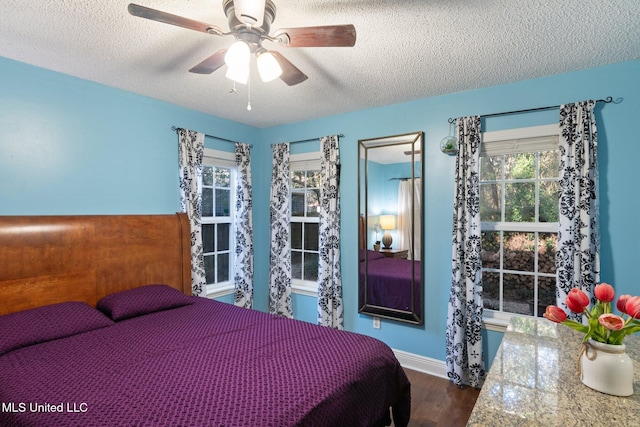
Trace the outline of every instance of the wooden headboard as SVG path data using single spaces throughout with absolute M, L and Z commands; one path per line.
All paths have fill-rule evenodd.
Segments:
M 165 284 L 191 295 L 190 240 L 190 225 L 185 213 L 169 215 L 106 215 L 84 216 L 0 216 L 0 315 L 35 307 L 66 301 L 84 301 L 94 306 L 100 298 L 111 293 L 148 284 Z

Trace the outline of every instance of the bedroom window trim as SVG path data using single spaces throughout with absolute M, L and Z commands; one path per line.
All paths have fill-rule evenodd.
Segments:
M 559 142 L 559 124 L 551 124 L 550 125 L 534 126 L 482 133 L 481 157 L 487 157 L 495 155 L 534 152 L 539 152 L 558 149 Z M 515 231 L 536 233 L 558 233 L 558 222 L 539 223 L 541 222 L 529 223 L 505 222 L 501 221 L 493 222 L 482 221 L 481 226 L 482 231 L 495 231 L 504 232 Z M 512 316 L 523 316 L 521 314 L 483 308 L 483 327 L 487 330 L 505 333 Z M 534 277 L 545 276 L 545 273 L 539 273 L 536 260 L 535 271 L 531 272 Z M 536 211 L 537 213 L 539 200 L 536 194 Z M 502 274 L 512 272 L 501 268 Z M 494 269 L 487 269 L 483 265 L 482 272 Z M 503 202 L 504 207 L 504 194 L 502 194 Z M 535 294 L 538 290 L 536 285 Z M 540 178 L 536 177 L 533 181 Z
M 321 151 L 315 151 L 313 152 L 294 154 L 290 155 L 290 170 L 291 172 L 303 170 L 320 170 L 321 160 Z M 314 297 L 318 297 L 318 281 L 296 279 L 292 278 L 291 285 L 291 289 L 292 293 L 307 296 Z M 319 223 L 319 217 L 301 217 L 292 215 L 290 219 L 292 223 L 296 222 L 309 223 Z
M 229 230 L 229 280 L 213 284 L 206 284 L 206 297 L 212 299 L 234 294 L 235 286 L 233 275 L 233 267 L 235 259 L 235 254 L 233 250 L 235 246 L 235 226 L 233 222 L 235 205 L 232 201 L 235 200 L 235 186 L 236 172 L 235 153 L 212 149 L 205 147 L 203 157 L 203 166 L 212 166 L 224 168 L 228 168 L 231 170 L 230 195 L 230 211 L 228 216 L 222 217 L 208 217 L 202 216 L 201 225 L 227 223 L 230 225 Z

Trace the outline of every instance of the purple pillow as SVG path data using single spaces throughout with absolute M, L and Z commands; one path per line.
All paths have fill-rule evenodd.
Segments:
M 117 292 L 104 297 L 97 303 L 97 308 L 113 320 L 117 321 L 139 316 L 146 314 L 192 304 L 194 303 L 194 299 L 167 285 L 161 285 L 149 285 Z
M 114 325 L 114 323 L 102 313 L 84 302 L 73 301 L 44 306 L 0 316 L 0 356 L 13 350 L 32 345 L 78 334 L 92 330 Z

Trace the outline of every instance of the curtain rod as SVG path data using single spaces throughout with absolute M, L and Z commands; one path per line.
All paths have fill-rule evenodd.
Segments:
M 487 114 L 479 116 L 482 118 L 513 114 L 528 112 L 547 110 L 560 108 L 562 105 L 556 105 L 554 106 L 550 106 L 535 108 L 520 110 L 504 112 Z M 610 95 L 604 99 L 595 100 L 597 102 L 610 103 L 614 100 Z M 449 118 L 447 122 L 451 124 L 456 121 L 456 118 Z
M 316 138 L 312 138 L 300 140 L 288 142 L 290 144 L 305 142 L 316 141 L 314 140 L 318 140 L 322 137 L 314 137 Z M 343 134 L 338 134 L 337 136 L 341 138 L 345 137 L 344 136 Z M 274 145 L 273 143 L 272 146 Z
M 215 135 L 204 134 L 205 136 L 211 138 L 232 143 L 237 143 L 240 141 L 235 141 L 220 137 L 214 136 Z M 185 128 L 179 128 L 175 126 L 172 126 L 171 129 L 172 131 L 176 132 L 181 129 L 185 130 L 183 129 Z M 249 148 L 253 148 L 253 144 L 249 144 Z

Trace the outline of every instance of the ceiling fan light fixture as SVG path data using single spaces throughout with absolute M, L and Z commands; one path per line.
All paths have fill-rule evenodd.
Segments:
M 229 66 L 225 76 L 230 79 L 238 83 L 243 84 L 247 84 L 249 76 L 249 69 L 248 65 L 244 65 L 240 66 Z
M 248 44 L 240 40 L 237 40 L 229 47 L 225 55 L 224 60 L 227 66 L 231 68 L 236 68 L 243 67 L 247 68 L 250 60 L 251 54 L 250 48 Z
M 236 18 L 241 22 L 245 24 L 258 27 L 262 26 L 265 12 L 265 0 L 234 0 L 233 4 Z
M 257 59 L 256 59 L 258 71 L 263 82 L 268 82 L 273 80 L 281 76 L 283 71 L 280 65 L 276 59 L 273 54 L 265 50 L 261 50 L 263 51 L 257 53 Z

